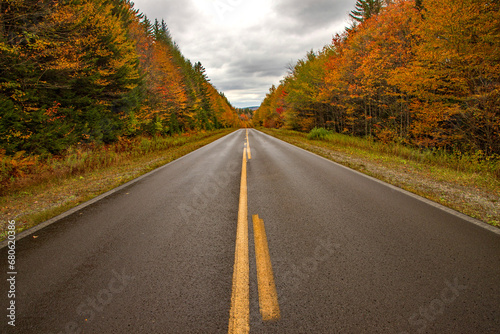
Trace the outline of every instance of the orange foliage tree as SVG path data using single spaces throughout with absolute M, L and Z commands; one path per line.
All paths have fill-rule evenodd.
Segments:
M 419 38 L 419 43 L 414 48 L 415 60 L 408 69 L 406 75 L 402 75 L 401 86 L 412 98 L 412 110 L 414 117 L 412 133 L 417 143 L 445 146 L 463 150 L 481 150 L 487 154 L 500 153 L 500 105 L 498 101 L 500 84 L 500 3 L 491 1 L 473 0 L 439 1 L 432 0 L 424 0 L 421 23 L 414 29 Z
M 424 148 L 443 148 L 447 150 L 479 151 L 487 155 L 500 154 L 500 4 L 496 1 L 470 0 L 397 0 L 385 1 L 385 5 L 333 39 L 332 43 L 318 53 L 310 52 L 305 59 L 299 60 L 278 88 L 287 94 L 285 98 L 273 87 L 254 117 L 258 124 L 281 126 L 307 131 L 313 126 L 322 126 L 340 133 L 372 137 L 384 142 L 400 142 Z

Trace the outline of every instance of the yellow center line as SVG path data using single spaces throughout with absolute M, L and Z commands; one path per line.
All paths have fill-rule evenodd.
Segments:
M 243 158 L 241 178 L 237 228 L 235 255 L 233 274 L 232 289 L 231 306 L 228 333 L 248 333 L 250 329 L 249 318 L 249 266 L 248 243 L 248 217 L 247 194 L 247 187 L 246 148 L 243 151 Z
M 246 134 L 247 146 L 246 146 L 247 148 L 248 160 L 252 159 L 251 158 L 251 154 L 249 142 L 248 135 L 248 130 L 246 130 Z
M 253 222 L 254 238 L 256 258 L 257 268 L 257 279 L 258 285 L 259 303 L 261 315 L 264 321 L 277 320 L 280 318 L 280 312 L 277 294 L 272 267 L 270 257 L 268 244 L 265 230 L 264 221 L 257 216 L 259 215 L 252 215 Z

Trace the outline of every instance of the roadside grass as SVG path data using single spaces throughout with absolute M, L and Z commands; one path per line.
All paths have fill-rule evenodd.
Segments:
M 457 153 L 453 154 L 438 150 L 419 150 L 399 144 L 386 144 L 367 139 L 334 133 L 323 129 L 313 129 L 309 134 L 289 130 L 277 129 L 259 128 L 259 130 L 273 136 L 364 173 L 434 201 L 497 227 L 500 227 L 500 157 L 487 157 L 481 152 L 471 155 Z
M 158 137 L 152 138 L 142 137 L 131 139 L 124 138 L 113 144 L 104 146 L 70 147 L 63 156 L 30 157 L 19 153 L 14 157 L 8 157 L 0 152 L 0 241 L 5 239 L 8 220 L 16 220 L 16 231 L 20 232 L 56 216 L 78 205 L 195 150 L 236 130 L 234 128 L 220 130 L 180 135 L 176 137 Z

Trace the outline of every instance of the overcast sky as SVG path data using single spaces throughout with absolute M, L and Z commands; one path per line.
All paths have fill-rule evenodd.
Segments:
M 135 7 L 145 14 L 151 21 L 164 19 L 183 54 L 194 63 L 200 61 L 205 68 L 208 76 L 214 86 L 225 94 L 235 107 L 259 106 L 272 84 L 277 85 L 287 72 L 287 67 L 306 55 L 312 49 L 318 51 L 331 42 L 333 34 L 343 31 L 348 22 L 348 14 L 354 7 L 357 0 L 183 0 L 133 0 Z

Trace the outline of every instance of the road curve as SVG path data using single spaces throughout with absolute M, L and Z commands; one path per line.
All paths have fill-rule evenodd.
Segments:
M 391 187 L 252 129 L 247 132 L 252 155 L 247 164 L 250 332 L 260 333 L 498 333 L 500 329 L 500 235 Z M 163 167 L 134 183 L 40 230 L 16 242 L 16 327 L 7 324 L 8 286 L 5 279 L 1 287 L 2 333 L 227 333 L 231 301 L 243 149 L 246 142 L 245 130 L 239 130 Z M 259 309 L 254 240 L 251 216 L 256 214 L 264 221 L 281 316 L 279 320 L 263 322 Z M 7 247 L 0 250 L 0 270 L 7 279 Z

